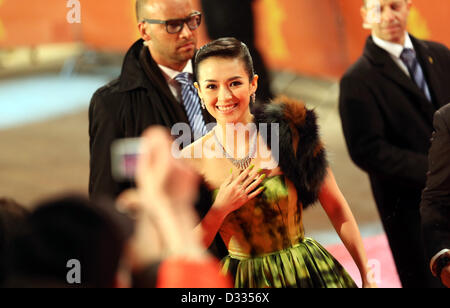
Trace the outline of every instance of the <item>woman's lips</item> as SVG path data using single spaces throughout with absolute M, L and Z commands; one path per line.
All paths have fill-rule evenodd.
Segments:
M 230 113 L 238 107 L 238 106 L 237 102 L 236 104 L 224 105 L 222 106 L 216 105 L 216 108 L 219 112 L 224 113 Z

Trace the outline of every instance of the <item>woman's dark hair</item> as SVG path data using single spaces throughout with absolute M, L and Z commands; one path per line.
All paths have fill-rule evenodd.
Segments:
M 238 58 L 244 63 L 245 69 L 251 81 L 255 74 L 253 65 L 253 61 L 249 51 L 246 45 L 240 41 L 234 38 L 230 37 L 220 38 L 209 43 L 201 47 L 197 52 L 195 58 L 194 72 L 196 80 L 198 81 L 198 68 L 200 63 L 205 60 L 211 57 L 228 58 L 233 59 Z

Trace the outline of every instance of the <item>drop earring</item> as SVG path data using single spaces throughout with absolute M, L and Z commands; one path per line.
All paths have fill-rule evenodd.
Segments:
M 254 92 L 251 96 L 251 103 L 254 104 L 255 104 L 256 100 L 256 95 Z
M 201 101 L 201 105 L 202 109 L 206 109 L 205 103 L 204 102 L 202 98 Z

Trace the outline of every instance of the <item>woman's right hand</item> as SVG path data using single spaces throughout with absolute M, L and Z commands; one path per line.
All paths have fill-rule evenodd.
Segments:
M 254 198 L 264 190 L 264 186 L 256 189 L 259 186 L 266 176 L 265 174 L 260 174 L 261 170 L 257 171 L 253 170 L 255 165 L 251 165 L 235 178 L 232 173 L 220 187 L 213 206 L 217 210 L 218 210 L 225 216 L 238 209 L 246 203 Z

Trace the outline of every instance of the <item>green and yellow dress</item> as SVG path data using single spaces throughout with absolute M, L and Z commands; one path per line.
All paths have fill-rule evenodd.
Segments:
M 265 191 L 228 216 L 219 231 L 228 249 L 229 255 L 222 260 L 224 274 L 229 274 L 235 278 L 234 286 L 238 288 L 264 288 L 268 287 L 279 288 L 291 287 L 308 288 L 341 288 L 356 287 L 354 281 L 338 262 L 317 242 L 304 236 L 304 230 L 302 222 L 302 208 L 297 201 L 297 193 L 293 184 L 283 174 L 265 179 L 261 185 L 265 186 Z

